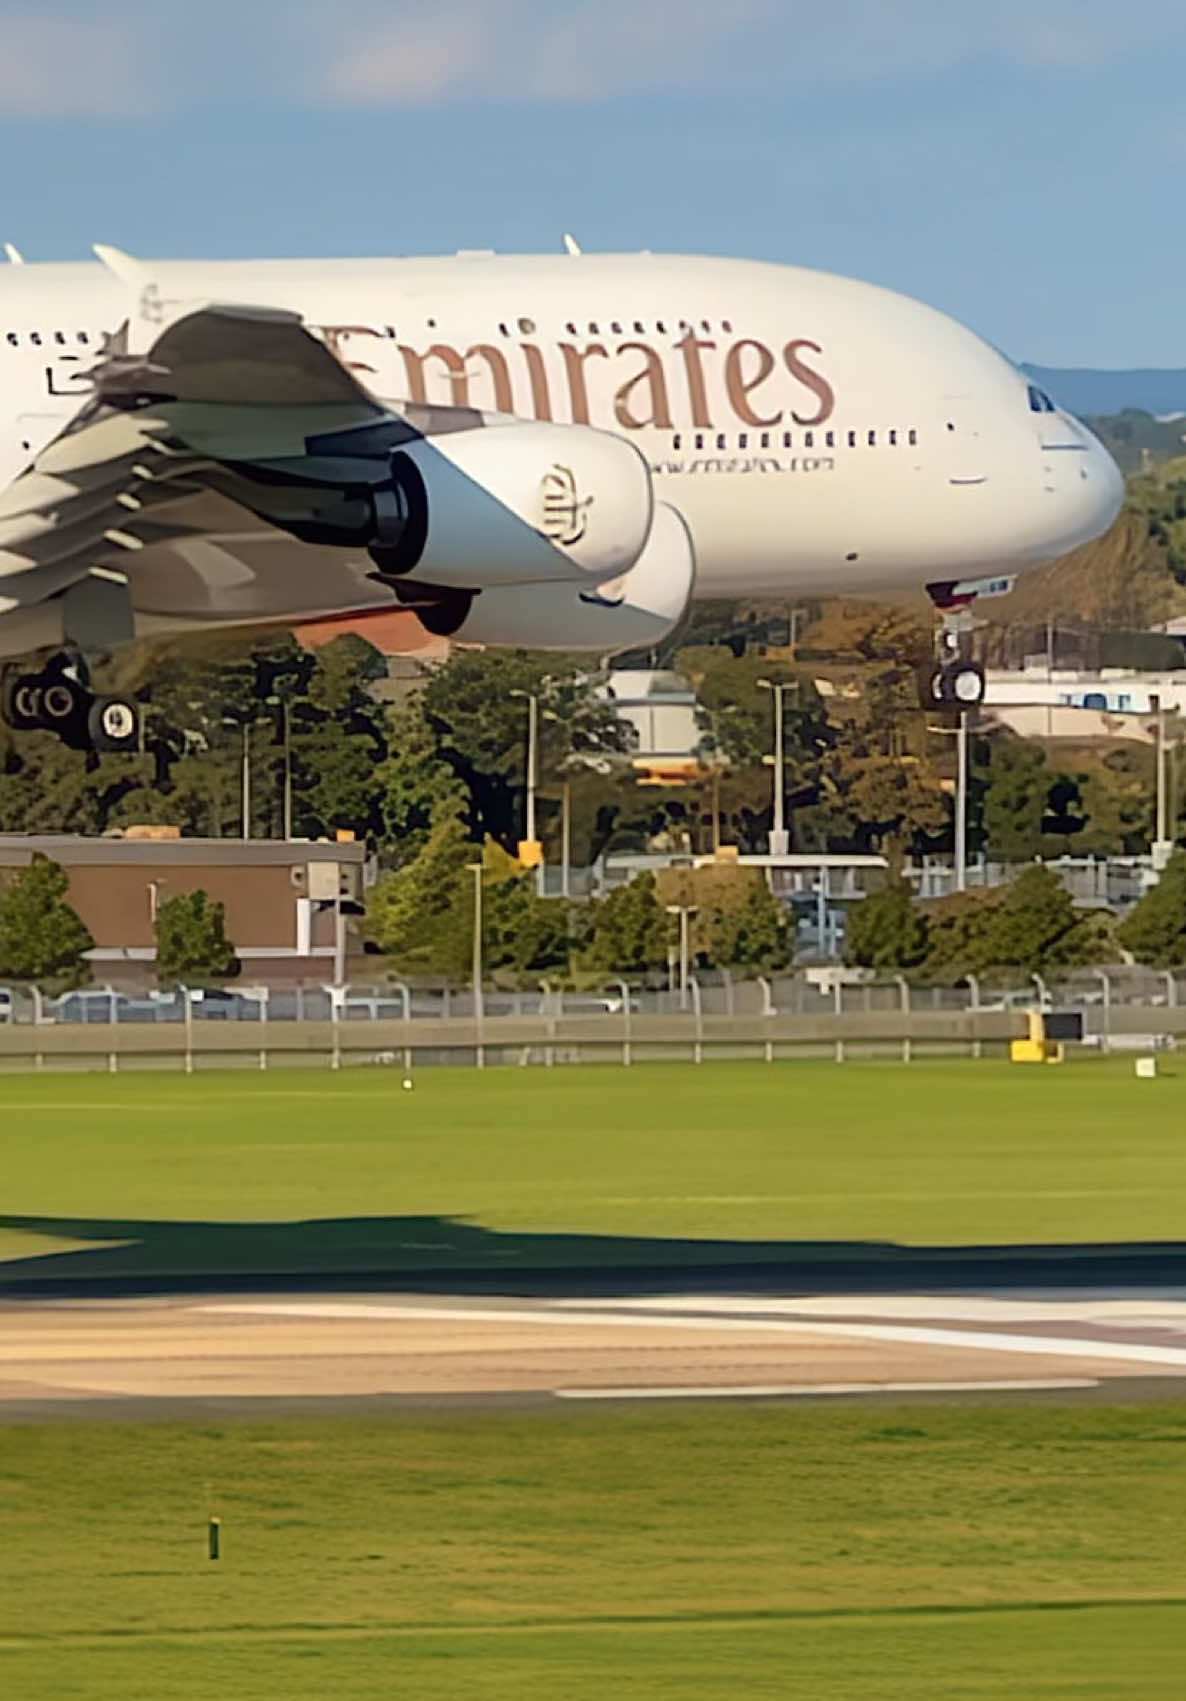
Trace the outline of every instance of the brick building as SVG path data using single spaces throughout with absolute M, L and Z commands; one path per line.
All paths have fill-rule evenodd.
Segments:
M 91 957 L 96 982 L 132 989 L 154 981 L 156 911 L 165 900 L 200 889 L 225 906 L 227 933 L 239 955 L 245 982 L 324 984 L 349 974 L 349 961 L 362 951 L 357 922 L 369 873 L 366 847 L 356 842 L 256 841 L 167 837 L 160 830 L 131 830 L 122 837 L 0 835 L 0 880 L 41 853 L 63 866 L 69 877 L 69 899 L 96 942 Z

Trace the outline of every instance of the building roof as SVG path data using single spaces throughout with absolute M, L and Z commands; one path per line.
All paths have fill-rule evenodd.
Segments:
M 228 866 L 300 866 L 312 862 L 364 864 L 368 856 L 364 842 L 246 840 L 221 838 L 139 839 L 54 835 L 0 834 L 0 867 L 24 866 L 40 853 L 63 865 Z

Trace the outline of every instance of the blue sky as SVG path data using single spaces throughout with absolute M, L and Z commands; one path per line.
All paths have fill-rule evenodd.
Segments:
M 158 256 L 438 252 L 463 247 L 556 249 L 569 229 L 589 248 L 651 248 L 753 255 L 834 269 L 886 282 L 956 313 L 1016 357 L 1055 365 L 1186 365 L 1186 311 L 1181 284 L 1186 170 L 1186 3 L 1176 0 L 830 0 L 394 0 L 41 0 L 36 6 L 0 0 L 0 235 L 36 259 L 81 257 L 99 239 Z

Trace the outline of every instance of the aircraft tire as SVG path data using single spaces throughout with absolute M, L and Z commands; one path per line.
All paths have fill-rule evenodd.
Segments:
M 2 699 L 2 711 L 5 724 L 14 731 L 23 732 L 38 730 L 44 725 L 42 713 L 42 682 L 40 676 L 11 673 L 4 680 Z
M 138 748 L 140 731 L 140 715 L 136 704 L 128 699 L 116 696 L 96 697 L 91 703 L 87 719 L 87 727 L 90 745 L 94 750 L 106 753 L 132 752 Z

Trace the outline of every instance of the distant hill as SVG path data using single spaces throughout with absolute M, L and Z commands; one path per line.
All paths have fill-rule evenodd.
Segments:
M 1159 417 L 1175 414 L 1186 414 L 1186 369 L 1146 369 L 1122 370 L 1056 369 L 1024 364 L 1022 369 L 1069 411 L 1081 416 L 1110 416 L 1133 410 Z

